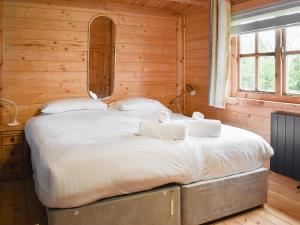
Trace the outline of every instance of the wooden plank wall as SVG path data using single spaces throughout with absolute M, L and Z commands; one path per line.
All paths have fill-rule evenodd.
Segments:
M 142 96 L 158 99 L 166 104 L 176 95 L 177 87 L 177 61 L 176 57 L 177 47 L 177 25 L 179 20 L 177 16 L 157 10 L 157 15 L 143 8 L 140 15 L 137 7 L 127 7 L 125 12 L 121 12 L 119 7 L 114 11 L 109 11 L 104 8 L 93 8 L 75 7 L 68 1 L 63 5 L 42 4 L 5 0 L 4 49 L 3 53 L 4 57 L 2 84 L 2 89 L 1 93 L 3 97 L 16 101 L 20 108 L 19 120 L 24 121 L 37 114 L 41 104 L 51 100 L 64 98 L 83 97 L 87 96 L 86 86 L 87 76 L 87 55 L 88 23 L 95 15 L 103 14 L 112 18 L 116 24 L 117 35 L 116 40 L 117 63 L 116 68 L 116 89 L 111 100 L 127 97 Z M 3 122 L 7 121 L 10 117 L 4 111 L 3 116 Z M 130 13 L 131 9 L 135 13 Z
M 268 141 L 270 141 L 270 120 L 271 112 L 277 111 L 300 112 L 300 106 L 296 104 L 263 101 L 247 99 L 227 98 L 226 108 L 223 110 L 218 110 L 208 106 L 208 76 L 209 42 L 209 7 L 205 8 L 197 8 L 186 10 L 186 65 L 185 78 L 186 82 L 191 84 L 196 87 L 198 93 L 197 96 L 186 96 L 186 113 L 190 114 L 194 111 L 199 111 L 204 112 L 205 116 L 211 118 L 219 119 L 224 123 L 232 125 L 253 131 L 259 134 Z M 254 0 L 239 4 L 233 6 L 233 12 L 235 12 L 246 9 L 257 7 L 263 4 L 273 3 L 277 0 Z M 196 32 L 200 30 L 202 32 Z
M 232 11 L 233 13 L 237 12 L 246 11 L 250 9 L 254 9 L 260 7 L 261 7 L 281 1 L 282 0 L 248 0 L 250 1 L 245 1 L 238 4 L 233 4 L 232 7 Z
M 0 98 L 2 98 L 2 91 L 1 93 L 2 87 L 2 74 L 3 56 L 3 35 L 4 17 L 4 1 L 2 0 L 0 0 Z M 2 110 L 3 108 L 1 103 L 0 112 L 0 122 L 1 124 L 2 116 Z
M 210 115 L 210 111 L 208 107 L 208 75 L 209 53 L 209 43 L 210 15 L 209 0 L 204 0 L 208 3 L 203 7 L 199 7 L 195 6 L 191 7 L 186 10 L 185 23 L 186 27 L 185 34 L 185 83 L 190 84 L 196 89 L 197 93 L 195 96 L 186 95 L 185 100 L 185 113 L 189 115 L 195 111 L 199 111 L 204 112 L 206 116 Z

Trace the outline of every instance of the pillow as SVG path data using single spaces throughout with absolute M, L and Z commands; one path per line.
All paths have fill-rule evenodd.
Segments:
M 129 98 L 127 99 L 119 100 L 111 104 L 112 107 L 117 109 L 121 111 L 143 111 L 141 110 L 148 111 L 158 111 L 165 110 L 170 111 L 168 108 L 158 101 L 156 100 L 145 98 Z
M 41 112 L 45 114 L 53 114 L 65 112 L 69 111 L 88 110 L 106 110 L 107 108 L 107 104 L 97 99 L 91 99 L 88 98 L 84 99 L 68 99 L 53 101 L 46 104 L 41 108 Z

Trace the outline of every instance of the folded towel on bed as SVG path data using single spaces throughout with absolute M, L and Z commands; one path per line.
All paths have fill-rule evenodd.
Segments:
M 188 131 L 187 125 L 183 123 L 157 123 L 149 121 L 143 121 L 140 123 L 139 134 L 140 136 L 144 136 L 163 139 L 166 140 L 183 140 L 187 137 Z
M 171 117 L 169 112 L 167 111 L 160 111 L 158 115 L 159 123 L 170 123 L 171 121 Z
M 204 137 L 219 137 L 221 133 L 221 123 L 219 120 L 215 120 L 203 119 L 201 120 L 194 120 L 186 121 L 187 124 L 189 129 L 189 135 L 193 136 Z
M 188 135 L 192 136 L 203 137 L 219 137 L 221 133 L 221 122 L 218 120 L 203 119 L 199 120 L 182 120 L 174 121 L 174 123 L 179 124 L 186 124 L 188 128 Z
M 204 119 L 204 115 L 200 112 L 194 112 L 192 115 L 192 119 L 195 120 L 197 120 Z

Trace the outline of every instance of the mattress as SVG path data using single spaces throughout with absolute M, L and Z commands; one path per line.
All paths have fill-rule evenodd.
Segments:
M 207 138 L 189 137 L 183 141 L 170 141 L 141 136 L 137 135 L 140 121 L 145 119 L 152 120 L 157 120 L 157 112 L 143 113 L 118 112 L 111 110 L 104 111 L 98 110 L 86 110 L 34 117 L 26 123 L 25 132 L 31 151 L 31 155 L 36 191 L 40 200 L 45 206 L 53 208 L 68 208 L 82 206 L 104 198 L 148 190 L 162 185 L 171 183 L 186 184 L 202 180 L 211 179 L 254 170 L 262 166 L 263 162 L 272 156 L 273 151 L 269 144 L 259 136 L 248 131 L 225 125 L 222 126 L 222 135 L 218 138 Z M 174 119 L 186 119 L 186 117 L 173 114 Z

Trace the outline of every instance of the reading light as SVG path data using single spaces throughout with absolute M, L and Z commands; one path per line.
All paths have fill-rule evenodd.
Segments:
M 14 102 L 10 100 L 6 99 L 1 99 L 1 101 L 7 102 L 12 104 L 13 106 L 14 104 L 15 110 L 14 121 L 10 123 L 7 124 L 8 126 L 13 127 L 20 125 L 21 124 L 17 121 L 18 109 L 19 111 L 17 104 Z
M 190 94 L 189 95 L 193 96 L 196 95 L 196 90 L 191 86 L 193 85 L 187 84 L 186 85 L 186 92 Z
M 170 106 L 178 101 L 178 99 L 186 94 L 190 94 L 188 95 L 192 96 L 196 95 L 197 92 L 196 91 L 191 84 L 186 84 L 185 87 L 185 91 L 179 95 L 175 98 L 170 101 Z M 178 108 L 178 106 L 175 107 L 177 107 L 177 111 L 179 111 Z

